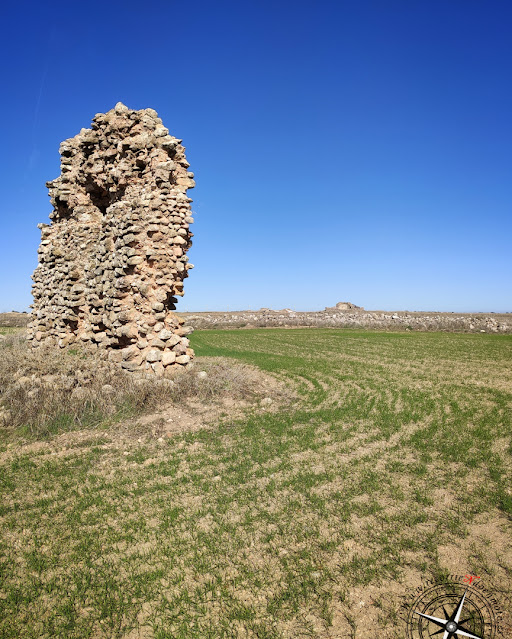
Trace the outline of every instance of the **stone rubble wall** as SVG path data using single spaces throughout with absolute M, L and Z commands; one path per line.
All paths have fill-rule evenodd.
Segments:
M 182 313 L 183 317 L 196 329 L 219 328 L 295 327 L 365 328 L 400 331 L 412 330 L 423 331 L 475 332 L 497 333 L 512 333 L 512 314 L 470 314 L 413 312 L 349 311 L 337 310 L 333 307 L 324 311 L 308 312 L 298 312 L 288 309 L 280 310 L 262 309 L 258 311 L 212 312 Z
M 183 281 L 192 267 L 186 254 L 192 243 L 189 226 L 193 221 L 187 189 L 196 186 L 181 141 L 170 135 L 154 109 L 131 110 L 119 102 L 112 111 L 94 116 L 91 129 L 82 129 L 79 134 L 61 143 L 61 176 L 47 184 L 53 207 L 50 225 L 39 224 L 42 234 L 39 250 L 39 263 L 32 277 L 34 301 L 27 336 L 35 348 L 43 344 L 54 344 L 64 348 L 78 341 L 105 351 L 105 356 L 130 371 L 140 370 L 165 376 L 189 363 L 193 355 L 187 335 L 193 331 L 174 312 L 178 296 L 183 296 Z

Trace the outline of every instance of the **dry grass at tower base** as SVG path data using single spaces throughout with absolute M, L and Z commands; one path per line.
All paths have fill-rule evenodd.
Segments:
M 185 368 L 179 367 L 170 379 L 160 378 L 151 373 L 120 371 L 115 364 L 102 358 L 101 354 L 85 345 L 65 350 L 48 347 L 34 350 L 30 348 L 23 333 L 11 334 L 7 332 L 0 344 L 0 425 L 6 438 L 15 439 L 21 435 L 30 439 L 52 436 L 69 430 L 106 428 L 143 414 L 150 415 L 181 403 L 182 414 L 201 412 L 207 422 L 227 408 L 232 412 L 256 402 L 264 396 L 274 396 L 280 392 L 262 373 L 250 366 L 228 360 L 209 361 L 207 357 Z

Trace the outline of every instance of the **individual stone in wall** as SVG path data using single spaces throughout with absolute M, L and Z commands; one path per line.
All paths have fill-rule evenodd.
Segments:
M 61 175 L 47 184 L 53 207 L 50 224 L 39 224 L 42 235 L 39 251 L 39 263 L 33 275 L 33 302 L 28 337 L 34 347 L 49 343 L 64 348 L 75 342 L 87 343 L 105 352 L 105 356 L 131 371 L 141 370 L 165 376 L 189 363 L 193 355 L 187 336 L 192 330 L 174 313 L 177 298 L 183 295 L 183 282 L 192 266 L 186 254 L 191 245 L 190 225 L 193 221 L 187 189 L 196 186 L 181 141 L 171 136 L 154 109 L 131 110 L 119 102 L 112 111 L 94 116 L 91 129 L 82 129 L 79 134 L 60 145 Z

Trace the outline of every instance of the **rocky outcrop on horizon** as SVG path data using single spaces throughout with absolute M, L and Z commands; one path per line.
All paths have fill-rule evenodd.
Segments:
M 364 308 L 362 307 L 357 306 L 349 302 L 339 302 L 333 307 L 325 307 L 325 311 L 338 311 L 343 310 L 341 311 L 350 310 L 364 310 Z

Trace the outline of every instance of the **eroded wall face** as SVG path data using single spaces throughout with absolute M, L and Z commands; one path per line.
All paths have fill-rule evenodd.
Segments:
M 163 376 L 187 364 L 193 356 L 187 336 L 191 331 L 174 312 L 177 297 L 183 295 L 183 282 L 191 268 L 186 253 L 191 244 L 189 225 L 193 222 L 187 190 L 195 185 L 181 141 L 171 136 L 153 109 L 131 110 L 119 103 L 112 111 L 94 116 L 91 129 L 82 129 L 79 134 L 61 143 L 61 176 L 47 184 L 53 207 L 50 225 L 40 224 L 42 234 L 38 265 L 32 277 L 34 302 L 28 336 L 35 348 L 44 343 L 65 347 L 75 342 L 91 343 L 127 370 L 143 370 Z

